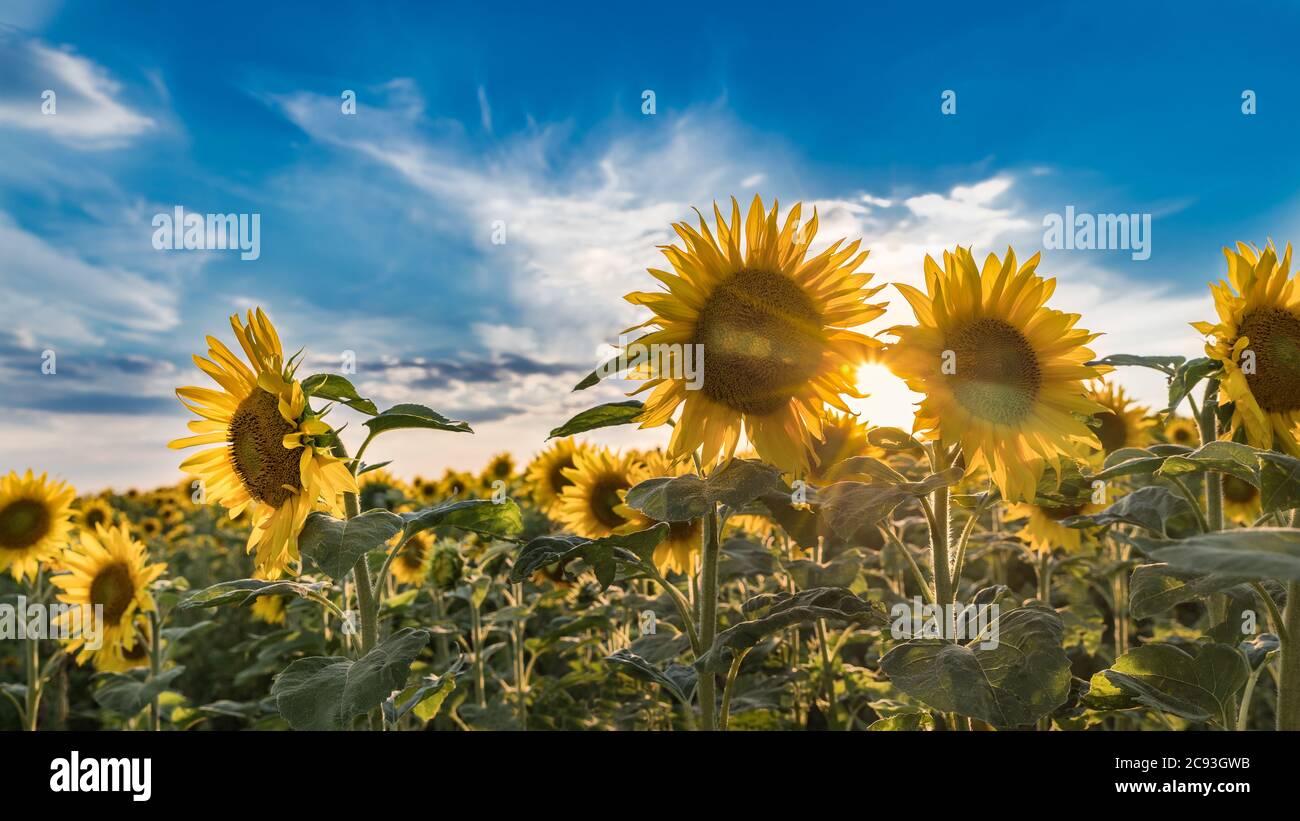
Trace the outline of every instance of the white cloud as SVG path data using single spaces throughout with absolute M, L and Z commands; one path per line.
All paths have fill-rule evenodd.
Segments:
M 6 78 L 0 94 L 0 127 L 10 127 L 48 135 L 78 148 L 100 149 L 120 146 L 157 126 L 153 119 L 134 110 L 120 100 L 122 86 L 104 68 L 66 47 L 55 47 L 34 39 L 26 38 L 11 30 L 0 28 L 0 74 Z M 45 113 L 42 107 L 46 90 L 54 92 L 54 113 Z

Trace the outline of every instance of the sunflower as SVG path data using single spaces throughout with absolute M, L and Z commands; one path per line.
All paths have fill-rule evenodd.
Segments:
M 163 531 L 163 522 L 155 517 L 147 517 L 138 523 L 136 529 L 142 538 L 149 540 L 158 537 Z
M 579 536 L 592 539 L 608 536 L 630 522 L 629 518 L 618 510 L 623 504 L 623 493 L 632 487 L 638 474 L 637 467 L 631 454 L 618 455 L 606 449 L 576 453 L 574 467 L 563 470 L 564 475 L 573 483 L 563 489 L 556 514 L 560 522 Z
M 136 614 L 152 612 L 155 606 L 147 587 L 167 570 L 165 563 L 148 564 L 146 546 L 131 537 L 128 527 L 124 524 L 115 528 L 97 527 L 95 532 L 83 531 L 79 533 L 79 544 L 64 551 L 60 562 L 68 572 L 52 576 L 51 583 L 63 591 L 58 598 L 62 603 L 103 608 L 101 625 L 103 648 L 116 646 L 128 651 L 133 649 L 137 636 L 134 624 Z M 76 657 L 78 664 L 84 664 L 96 651 L 86 646 L 84 635 L 69 640 L 67 651 L 71 654 L 80 650 Z M 60 618 L 66 623 L 73 619 L 70 613 Z
M 427 479 L 421 476 L 416 476 L 412 482 L 412 488 L 419 500 L 425 503 L 431 503 L 435 502 L 439 499 L 440 491 L 440 484 L 437 480 Z
M 886 363 L 914 391 L 925 395 L 917 407 L 914 430 L 939 439 L 946 446 L 959 441 L 969 469 L 985 468 L 1008 501 L 1031 499 L 1048 464 L 1060 469 L 1061 458 L 1084 448 L 1097 448 L 1101 444 L 1083 419 L 1106 410 L 1085 395 L 1084 381 L 1100 376 L 1102 369 L 1084 365 L 1095 356 L 1085 345 L 1097 336 L 1074 326 L 1079 317 L 1045 307 L 1056 281 L 1036 276 L 1037 254 L 1019 267 L 1010 247 L 1003 263 L 990 253 L 981 272 L 968 248 L 944 253 L 943 269 L 928 255 L 925 260 L 926 293 L 907 285 L 896 285 L 912 306 L 919 324 L 890 329 L 899 340 L 887 352 Z
M 864 480 L 861 474 L 849 474 L 841 469 L 841 463 L 848 459 L 858 457 L 884 457 L 884 451 L 870 444 L 867 438 L 870 428 L 851 414 L 832 412 L 823 419 L 821 426 L 821 436 L 812 445 L 817 464 L 808 472 L 807 479 L 815 484 L 822 485 L 844 480 Z
M 37 577 L 41 563 L 56 559 L 66 543 L 68 533 L 72 525 L 70 518 L 75 490 L 62 482 L 49 481 L 44 473 L 37 478 L 30 469 L 20 476 L 15 470 L 0 479 L 0 573 L 7 569 L 16 581 Z
M 267 595 L 256 598 L 251 607 L 251 615 L 256 620 L 271 625 L 283 625 L 286 620 L 286 596 Z
M 1183 417 L 1171 417 L 1164 427 L 1164 437 L 1168 443 L 1193 448 L 1199 444 L 1200 439 L 1199 428 L 1193 420 Z
M 694 571 L 694 556 L 700 552 L 703 533 L 702 518 L 688 521 L 669 522 L 669 534 L 655 549 L 652 559 L 661 574 L 672 572 L 689 575 Z M 680 462 L 673 464 L 659 450 L 641 454 L 640 463 L 633 468 L 632 485 L 654 478 L 679 476 L 694 472 L 686 463 Z M 625 503 L 626 490 L 619 494 L 625 500 L 614 509 L 616 513 L 626 519 L 626 523 L 617 530 L 627 533 L 643 530 L 654 525 L 655 521 Z
M 1088 387 L 1088 396 L 1102 406 L 1104 410 L 1091 416 L 1095 426 L 1094 431 L 1102 446 L 1102 452 L 1107 455 L 1123 448 L 1143 448 L 1151 442 L 1151 431 L 1155 423 L 1149 416 L 1149 409 L 1135 404 L 1120 386 L 1099 380 Z
M 79 503 L 74 514 L 74 522 L 77 528 L 92 531 L 99 525 L 109 526 L 114 523 L 116 512 L 112 506 L 101 499 L 95 498 L 85 498 Z
M 1019 503 L 1008 505 L 1007 520 L 1028 519 L 1020 533 L 1035 551 L 1049 552 L 1058 547 L 1068 553 L 1080 552 L 1083 542 L 1083 530 L 1062 525 L 1061 520 L 1077 515 L 1088 515 L 1102 510 L 1105 506 L 1086 502 L 1081 503 L 1053 506 L 1030 503 Z
M 395 580 L 401 584 L 422 585 L 428 575 L 432 559 L 431 543 L 423 534 L 416 534 L 407 541 L 391 564 L 391 571 Z
M 218 444 L 182 462 L 181 469 L 203 481 L 208 499 L 227 508 L 232 519 L 251 507 L 253 519 L 247 545 L 249 552 L 256 552 L 256 565 L 269 578 L 277 578 L 299 561 L 298 538 L 309 512 L 321 508 L 341 516 L 340 493 L 357 491 L 355 481 L 344 462 L 330 454 L 335 432 L 311 411 L 300 383 L 293 378 L 295 363 L 285 360 L 278 334 L 261 309 L 249 312 L 246 327 L 237 314 L 231 317 L 231 326 L 252 367 L 243 364 L 221 341 L 208 336 L 210 360 L 195 355 L 194 361 L 222 390 L 187 386 L 176 391 L 182 403 L 202 418 L 188 423 L 195 435 L 170 442 L 172 448 Z
M 858 249 L 861 241 L 837 241 L 813 258 L 806 257 L 818 225 L 816 211 L 807 225 L 800 225 L 801 205 L 796 203 L 780 226 L 777 203 L 768 213 L 756 195 L 742 227 L 740 207 L 733 197 L 729 224 L 715 203 L 716 239 L 701 213 L 698 231 L 683 222 L 672 226 L 686 247 L 672 245 L 661 248 L 675 272 L 648 269 L 666 290 L 630 293 L 624 298 L 653 311 L 653 317 L 639 327 L 658 326 L 626 347 L 633 360 L 646 351 L 668 351 L 637 367 L 629 376 L 648 381 L 634 393 L 651 390 L 640 419 L 643 429 L 668 423 L 680 406 L 682 411 L 670 438 L 667 456 L 679 462 L 699 450 L 706 469 L 733 456 L 743 431 L 763 459 L 794 473 L 808 467 L 813 438 L 820 434 L 820 417 L 826 404 L 849 413 L 841 395 L 861 398 L 853 384 L 857 368 L 880 343 L 851 330 L 883 314 L 884 305 L 865 302 L 881 288 L 867 288 L 872 274 L 856 272 L 869 253 Z M 682 345 L 703 353 L 702 379 L 687 379 Z
M 394 510 L 406 500 L 407 496 L 405 484 L 385 470 L 381 468 L 368 471 L 357 477 L 360 509 L 364 511 L 374 509 Z
M 563 472 L 574 467 L 576 454 L 590 451 L 589 446 L 575 442 L 571 437 L 559 440 L 536 456 L 525 471 L 525 480 L 531 491 L 532 497 L 538 508 L 547 513 L 554 513 L 558 506 L 564 489 L 573 483 Z
M 130 648 L 119 642 L 105 645 L 92 656 L 93 667 L 99 672 L 114 672 L 121 673 L 133 669 L 150 665 L 150 658 L 152 630 L 149 618 L 142 614 L 137 614 L 134 626 L 135 636 Z
M 1234 521 L 1243 524 L 1252 524 L 1262 513 L 1260 488 L 1231 474 L 1222 474 L 1223 512 Z
M 1229 437 L 1244 428 L 1248 444 L 1258 448 L 1282 450 L 1294 456 L 1300 456 L 1294 428 L 1300 423 L 1300 288 L 1289 274 L 1292 247 L 1288 244 L 1280 263 L 1271 240 L 1261 254 L 1254 246 L 1238 243 L 1237 250 L 1223 249 L 1228 263 L 1228 279 L 1211 286 L 1219 321 L 1191 323 L 1200 332 L 1215 339 L 1205 347 L 1207 355 L 1222 364 L 1220 404 L 1234 403 Z

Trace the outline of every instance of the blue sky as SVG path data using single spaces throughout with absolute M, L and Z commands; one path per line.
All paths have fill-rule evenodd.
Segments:
M 262 304 L 291 346 L 307 345 L 313 368 L 330 369 L 345 349 L 357 352 L 359 384 L 382 402 L 419 401 L 475 424 L 478 436 L 395 436 L 376 456 L 403 454 L 403 473 L 475 466 L 502 448 L 527 459 L 550 427 L 587 403 L 617 396 L 615 387 L 573 397 L 566 389 L 598 360 L 598 346 L 641 318 L 620 296 L 644 286 L 672 221 L 730 195 L 816 203 L 825 240 L 862 236 L 879 281 L 916 282 L 924 255 L 961 243 L 981 254 L 1013 244 L 1024 257 L 1042 248 L 1044 215 L 1064 211 L 1152 214 L 1151 258 L 1139 261 L 1124 251 L 1046 251 L 1041 271 L 1061 277 L 1055 306 L 1083 314 L 1082 326 L 1105 332 L 1099 351 L 1196 354 L 1200 344 L 1185 322 L 1210 315 L 1204 283 L 1222 272 L 1221 245 L 1238 239 L 1287 241 L 1296 235 L 1300 56 L 1269 34 L 1294 29 L 1300 14 L 1287 4 L 1254 3 L 1247 14 L 1216 3 L 1024 4 L 993 11 L 968 4 L 817 5 L 625 4 L 365 4 L 229 3 L 207 9 L 167 3 L 0 3 L 0 469 L 45 468 L 88 489 L 178 478 L 166 440 L 184 431 L 173 387 L 202 381 L 188 359 L 209 332 L 228 338 L 228 314 Z M 247 261 L 228 251 L 155 251 L 150 220 L 178 205 L 199 213 L 260 213 L 261 258 Z M 877 422 L 906 409 L 896 384 L 879 384 L 864 410 Z M 603 435 L 613 444 L 660 441 L 660 433 Z M 1159 380 L 1125 376 L 1142 396 L 1157 397 Z M 41 351 L 58 354 L 58 374 L 40 374 Z M 1242 90 L 1255 91 L 1259 113 L 1242 115 Z M 344 89 L 357 93 L 356 116 L 339 111 Z M 57 91 L 57 113 L 41 114 L 43 90 Z M 957 114 L 942 114 L 940 94 L 956 91 Z M 645 89 L 655 91 L 656 113 L 641 113 Z M 506 244 L 491 243 L 495 221 L 506 224 Z

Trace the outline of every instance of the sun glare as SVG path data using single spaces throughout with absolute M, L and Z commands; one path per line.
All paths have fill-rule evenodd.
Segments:
M 903 381 L 889 371 L 883 364 L 866 364 L 858 369 L 856 378 L 859 390 L 869 395 L 863 399 L 846 399 L 847 403 L 854 411 L 862 414 L 862 419 L 874 427 L 897 427 L 907 431 L 911 430 L 915 405 L 922 397 L 908 389 Z

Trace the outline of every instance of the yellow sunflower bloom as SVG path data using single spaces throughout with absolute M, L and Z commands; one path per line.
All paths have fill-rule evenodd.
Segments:
M 694 557 L 702 551 L 703 523 L 702 518 L 688 521 L 670 523 L 669 535 L 656 548 L 652 558 L 660 573 L 666 574 L 672 572 L 689 575 L 694 571 Z M 681 462 L 672 464 L 660 450 L 641 454 L 640 463 L 633 468 L 632 486 L 652 478 L 681 476 L 693 472 L 688 464 Z M 656 522 L 625 503 L 626 490 L 619 494 L 624 500 L 614 511 L 628 521 L 617 530 L 625 533 L 645 530 Z
M 824 485 L 840 481 L 866 479 L 861 473 L 850 474 L 841 469 L 841 464 L 848 459 L 858 457 L 871 457 L 881 459 L 885 456 L 884 451 L 871 444 L 867 437 L 871 428 L 853 415 L 833 412 L 824 417 L 821 426 L 821 436 L 812 444 L 817 463 L 809 471 L 806 478 L 814 484 Z
M 1092 419 L 1096 424 L 1095 433 L 1101 444 L 1103 453 L 1107 455 L 1123 448 L 1143 448 L 1151 443 L 1151 431 L 1155 424 L 1148 408 L 1136 405 L 1131 397 L 1127 396 L 1122 387 L 1103 381 L 1099 381 L 1089 386 L 1088 396 L 1105 409 L 1093 415 Z
M 425 534 L 416 534 L 406 542 L 391 564 L 390 569 L 395 580 L 401 584 L 422 585 L 427 578 L 432 561 L 432 544 Z
M 403 482 L 384 469 L 380 468 L 362 473 L 357 479 L 360 509 L 364 511 L 374 509 L 396 510 L 407 499 L 409 490 Z
M 82 500 L 78 505 L 74 514 L 74 523 L 77 528 L 93 531 L 97 525 L 111 526 L 114 522 L 116 517 L 116 511 L 111 505 L 99 498 L 88 498 Z
M 0 479 L 0 572 L 9 571 L 15 581 L 37 578 L 41 564 L 56 559 L 66 544 L 69 531 L 72 527 L 71 516 L 75 490 L 64 483 L 47 480 L 46 473 L 36 477 L 30 469 L 22 475 L 12 471 Z
M 1300 421 L 1300 288 L 1289 274 L 1291 247 L 1289 243 L 1280 262 L 1270 241 L 1262 253 L 1252 246 L 1239 242 L 1236 251 L 1225 247 L 1229 278 L 1211 286 L 1219 321 L 1191 323 L 1199 332 L 1215 340 L 1206 346 L 1206 354 L 1222 364 L 1220 404 L 1234 403 L 1229 436 L 1244 428 L 1248 444 L 1261 449 L 1277 448 L 1292 455 L 1300 455 L 1295 430 Z
M 733 198 L 729 224 L 715 203 L 716 239 L 702 214 L 698 230 L 682 222 L 672 226 L 686 247 L 662 247 L 674 271 L 648 270 L 665 288 L 664 292 L 631 292 L 625 299 L 650 309 L 654 316 L 638 327 L 658 326 L 629 345 L 669 352 L 637 368 L 631 377 L 648 380 L 635 393 L 650 390 L 640 422 L 643 428 L 666 424 L 682 408 L 666 451 L 672 461 L 684 460 L 699 449 L 706 470 L 733 456 L 743 432 L 761 458 L 787 471 L 800 472 L 809 464 L 813 438 L 820 434 L 820 421 L 825 405 L 849 412 L 841 396 L 861 397 L 854 384 L 857 368 L 880 343 L 852 330 L 883 314 L 884 305 L 865 302 L 881 288 L 868 288 L 872 274 L 856 272 L 868 255 L 857 240 L 845 245 L 841 239 L 810 259 L 807 252 L 819 225 L 815 211 L 807 225 L 800 225 L 801 206 L 797 203 L 780 225 L 776 203 L 768 213 L 756 195 L 742 226 L 740 207 Z M 702 380 L 687 379 L 682 359 L 689 350 L 703 352 Z
M 1250 525 L 1262 514 L 1261 492 L 1255 485 L 1230 474 L 1222 474 L 1223 511 L 1230 519 L 1241 524 Z
M 1199 428 L 1193 420 L 1183 417 L 1171 417 L 1164 427 L 1164 438 L 1168 443 L 1192 448 L 1198 447 L 1200 440 Z
M 491 459 L 479 478 L 483 488 L 490 490 L 496 481 L 509 482 L 514 475 L 515 469 L 514 460 L 510 453 L 504 452 L 496 455 Z
M 137 615 L 135 622 L 135 635 L 134 640 L 129 648 L 122 643 L 105 644 L 101 649 L 95 652 L 92 658 L 92 665 L 96 671 L 121 673 L 136 668 L 148 666 L 150 662 L 152 628 L 147 615 Z
M 558 439 L 549 447 L 538 454 L 528 466 L 525 472 L 525 481 L 538 508 L 547 513 L 553 514 L 557 508 L 564 489 L 573 483 L 564 475 L 564 471 L 574 467 L 576 454 L 590 452 L 590 447 L 576 442 L 571 438 Z
M 586 538 L 599 538 L 611 535 L 631 520 L 618 510 L 623 504 L 623 494 L 635 484 L 637 466 L 631 454 L 619 455 L 605 449 L 576 453 L 574 467 L 562 471 L 572 484 L 563 489 L 556 514 L 560 522 L 577 535 Z
M 340 494 L 358 490 L 346 464 L 329 453 L 334 431 L 311 411 L 300 383 L 293 378 L 295 365 L 285 359 L 278 334 L 261 309 L 249 312 L 246 327 L 237 314 L 231 317 L 232 327 L 250 365 L 245 365 L 221 341 L 209 336 L 209 359 L 195 355 L 194 362 L 217 383 L 221 390 L 189 386 L 176 390 L 182 404 L 202 418 L 188 423 L 195 435 L 170 442 L 172 448 L 217 444 L 182 462 L 181 469 L 203 481 L 208 499 L 227 508 L 232 519 L 251 509 L 253 519 L 248 541 L 248 552 L 256 552 L 256 567 L 268 578 L 277 578 L 299 561 L 298 537 L 309 513 L 320 508 L 341 515 Z
M 79 533 L 79 544 L 65 550 L 61 558 L 62 567 L 68 572 L 50 577 L 52 584 L 62 591 L 57 597 L 60 602 L 73 605 L 102 606 L 102 639 L 104 648 L 118 646 L 128 651 L 134 648 L 137 637 L 135 614 L 153 612 L 155 605 L 147 587 L 167 570 L 164 563 L 148 564 L 146 546 L 132 538 L 126 524 L 115 528 L 98 527 L 94 533 L 83 531 Z M 69 639 L 67 647 L 69 654 L 76 653 L 77 664 L 83 664 L 97 652 L 86 645 L 84 635 Z M 71 621 L 72 613 L 60 618 L 66 623 Z
M 990 253 L 981 271 L 968 248 L 945 253 L 942 269 L 929 255 L 925 260 L 926 293 L 907 285 L 896 285 L 912 306 L 919 324 L 891 329 L 898 341 L 886 353 L 886 363 L 914 392 L 925 394 L 916 411 L 914 430 L 950 445 L 959 441 L 969 470 L 984 467 L 1008 501 L 1031 499 L 1048 464 L 1060 470 L 1061 458 L 1101 443 L 1081 418 L 1106 410 L 1085 395 L 1084 381 L 1101 376 L 1102 369 L 1084 365 L 1096 356 L 1085 346 L 1098 336 L 1074 327 L 1079 317 L 1045 307 L 1055 288 L 1055 280 L 1036 276 L 1037 254 L 1018 268 L 1015 253 L 1009 248 L 1004 262 Z
M 1062 526 L 1062 520 L 1075 515 L 1088 515 L 1102 510 L 1105 506 L 1089 503 L 1073 505 L 1051 506 L 1028 503 L 1019 503 L 1008 505 L 1007 520 L 1028 519 L 1020 533 L 1035 551 L 1046 552 L 1059 548 L 1068 553 L 1078 553 L 1083 547 L 1084 530 Z
M 261 596 L 255 599 L 251 607 L 251 615 L 255 620 L 271 625 L 284 625 L 287 616 L 286 603 L 286 596 Z

